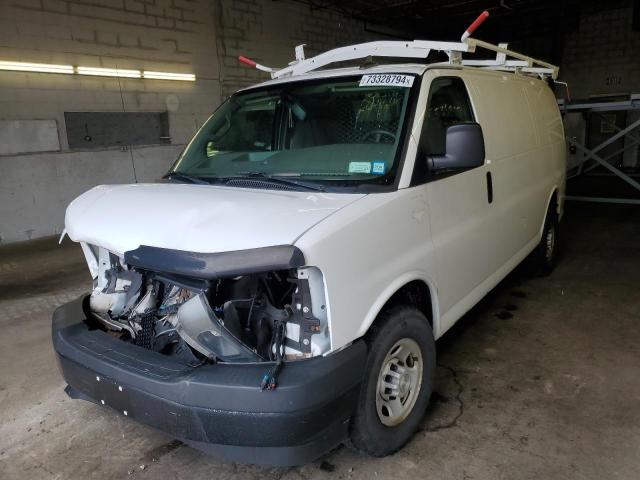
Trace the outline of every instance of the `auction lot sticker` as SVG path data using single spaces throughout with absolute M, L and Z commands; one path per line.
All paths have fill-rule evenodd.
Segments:
M 368 74 L 362 76 L 359 86 L 381 86 L 412 87 L 415 77 L 411 75 L 395 74 Z

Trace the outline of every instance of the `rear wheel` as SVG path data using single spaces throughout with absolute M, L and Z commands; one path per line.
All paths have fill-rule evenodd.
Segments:
M 435 345 L 431 327 L 423 314 L 415 308 L 407 307 L 398 307 L 383 313 L 366 338 L 369 348 L 367 367 L 360 394 L 357 411 L 350 424 L 350 437 L 351 445 L 360 452 L 374 456 L 384 456 L 395 452 L 407 442 L 416 430 L 424 414 L 431 394 L 435 369 Z
M 530 260 L 533 273 L 540 276 L 547 276 L 551 274 L 557 263 L 559 237 L 560 231 L 559 226 L 558 215 L 553 204 L 547 213 L 542 236 L 540 242 L 532 254 Z

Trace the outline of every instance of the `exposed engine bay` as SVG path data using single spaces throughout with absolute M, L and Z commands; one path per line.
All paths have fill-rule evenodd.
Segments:
M 206 281 L 189 279 L 130 267 L 119 257 L 102 248 L 85 245 L 83 249 L 92 268 L 91 256 L 98 261 L 93 263 L 94 287 L 89 300 L 89 315 L 100 322 L 101 326 L 121 339 L 147 349 L 171 356 L 184 363 L 194 366 L 210 362 L 253 362 L 294 360 L 320 355 L 330 350 L 330 339 L 322 273 L 316 268 L 310 267 L 258 273 Z

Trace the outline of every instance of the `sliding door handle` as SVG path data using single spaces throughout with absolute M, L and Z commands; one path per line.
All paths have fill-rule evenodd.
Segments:
M 491 172 L 487 172 L 486 174 L 487 188 L 487 200 L 490 205 L 493 201 L 493 192 L 492 177 Z

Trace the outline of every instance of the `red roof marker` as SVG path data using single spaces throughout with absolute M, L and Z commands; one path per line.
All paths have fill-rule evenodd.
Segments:
M 466 29 L 461 38 L 462 43 L 489 17 L 489 12 L 485 10 L 476 18 L 476 20 Z

